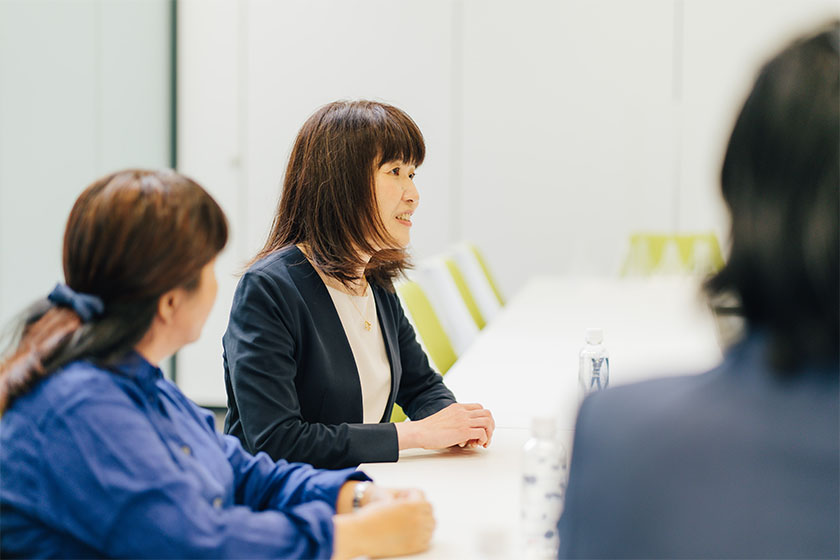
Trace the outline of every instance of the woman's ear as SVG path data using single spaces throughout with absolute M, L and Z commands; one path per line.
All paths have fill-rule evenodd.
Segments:
M 163 294 L 158 301 L 158 306 L 157 317 L 163 324 L 168 325 L 172 323 L 176 312 L 182 301 L 183 297 L 182 290 L 174 289 Z

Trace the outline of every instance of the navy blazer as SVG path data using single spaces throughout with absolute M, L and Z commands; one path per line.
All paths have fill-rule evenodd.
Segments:
M 388 403 L 379 424 L 364 424 L 361 387 L 354 357 L 339 317 L 326 287 L 318 274 L 298 248 L 291 246 L 274 253 L 254 264 L 241 279 L 235 293 L 228 327 L 223 337 L 225 378 L 228 401 L 224 432 L 236 435 L 249 452 L 265 451 L 274 459 L 310 463 L 319 468 L 341 468 L 365 462 L 397 461 L 398 457 L 397 429 L 389 421 L 393 404 L 397 402 L 411 419 L 424 418 L 455 402 L 454 396 L 443 383 L 441 375 L 432 369 L 424 352 L 417 342 L 415 332 L 405 316 L 397 295 L 371 282 L 381 330 L 391 367 L 391 390 Z
M 701 375 L 657 380 L 609 389 L 586 399 L 579 412 L 565 509 L 560 522 L 561 558 L 840 558 L 840 418 L 838 414 L 838 363 L 800 370 L 796 377 L 781 378 L 766 361 L 767 345 L 761 335 L 754 335 L 730 350 L 721 367 Z

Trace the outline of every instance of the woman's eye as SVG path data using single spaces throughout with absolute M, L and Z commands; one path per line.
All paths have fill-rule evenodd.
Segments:
M 400 172 L 400 168 L 398 167 L 393 169 L 388 173 L 390 173 L 396 176 L 399 176 Z
M 410 175 L 409 173 L 409 178 L 413 180 L 414 176 L 415 178 L 415 173 L 411 173 Z

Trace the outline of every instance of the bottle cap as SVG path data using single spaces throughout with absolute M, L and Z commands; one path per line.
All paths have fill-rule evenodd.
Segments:
M 531 430 L 533 435 L 539 438 L 553 438 L 556 434 L 556 421 L 554 417 L 550 416 L 537 416 L 532 418 L 531 425 Z
M 601 344 L 603 340 L 603 329 L 599 328 L 587 328 L 586 331 L 585 339 L 587 343 L 592 344 Z

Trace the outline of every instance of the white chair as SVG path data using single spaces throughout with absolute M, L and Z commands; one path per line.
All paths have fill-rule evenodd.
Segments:
M 475 339 L 479 330 L 460 294 L 443 258 L 437 257 L 421 261 L 409 276 L 423 288 L 431 303 L 445 331 L 449 336 L 453 347 L 457 355 L 462 355 Z
M 489 323 L 498 313 L 501 309 L 501 305 L 479 263 L 470 245 L 466 243 L 461 243 L 452 248 L 451 255 L 462 272 L 473 296 L 485 320 Z

